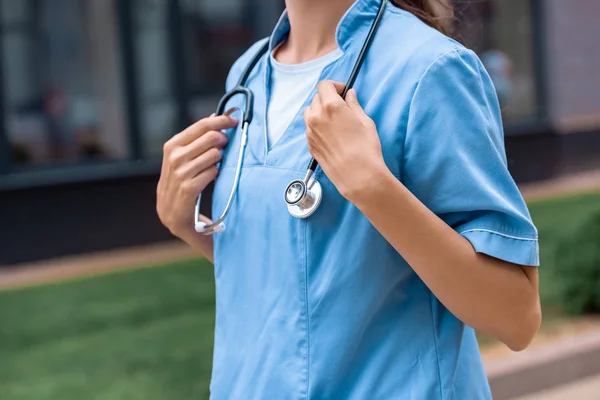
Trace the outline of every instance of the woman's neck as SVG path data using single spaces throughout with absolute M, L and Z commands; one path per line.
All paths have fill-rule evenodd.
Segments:
M 354 2 L 354 0 L 286 0 L 286 7 L 291 28 L 288 40 L 278 48 L 275 56 L 278 61 L 285 64 L 296 64 L 312 60 L 329 53 L 337 48 L 336 35 L 336 28 L 344 14 Z

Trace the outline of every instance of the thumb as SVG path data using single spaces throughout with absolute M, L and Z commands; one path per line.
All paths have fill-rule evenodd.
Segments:
M 356 90 L 354 89 L 350 89 L 347 94 L 346 98 L 346 102 L 350 109 L 364 122 L 370 121 L 370 117 L 365 113 L 358 100 Z
M 343 92 L 346 86 L 346 84 L 341 82 L 331 81 L 331 82 L 335 88 L 338 94 L 341 95 Z

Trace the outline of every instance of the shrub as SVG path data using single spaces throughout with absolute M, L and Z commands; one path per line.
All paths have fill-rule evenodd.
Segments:
M 557 248 L 555 279 L 559 279 L 560 297 L 566 312 L 573 314 L 600 314 L 600 212 L 588 220 L 570 237 L 561 242 Z

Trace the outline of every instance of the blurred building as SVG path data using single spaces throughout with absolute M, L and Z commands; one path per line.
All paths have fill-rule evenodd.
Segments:
M 156 218 L 154 200 L 163 142 L 193 121 L 211 113 L 223 91 L 225 78 L 232 63 L 254 41 L 269 34 L 283 8 L 283 0 L 0 0 L 0 265 L 83 252 L 154 242 L 170 238 Z M 479 53 L 496 84 L 505 119 L 507 149 L 511 170 L 518 181 L 539 180 L 575 171 L 600 167 L 600 53 L 596 49 L 600 31 L 600 2 L 593 0 L 458 0 L 458 38 Z

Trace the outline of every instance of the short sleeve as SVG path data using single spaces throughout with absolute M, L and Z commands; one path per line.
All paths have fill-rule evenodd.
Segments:
M 477 252 L 520 265 L 539 266 L 539 255 L 537 231 L 532 221 L 525 202 L 507 167 L 501 113 L 493 84 L 478 57 L 472 51 L 462 48 L 456 48 L 441 56 L 429 66 L 418 83 L 411 103 L 407 128 L 402 178 L 407 188 L 431 210 L 470 242 Z

